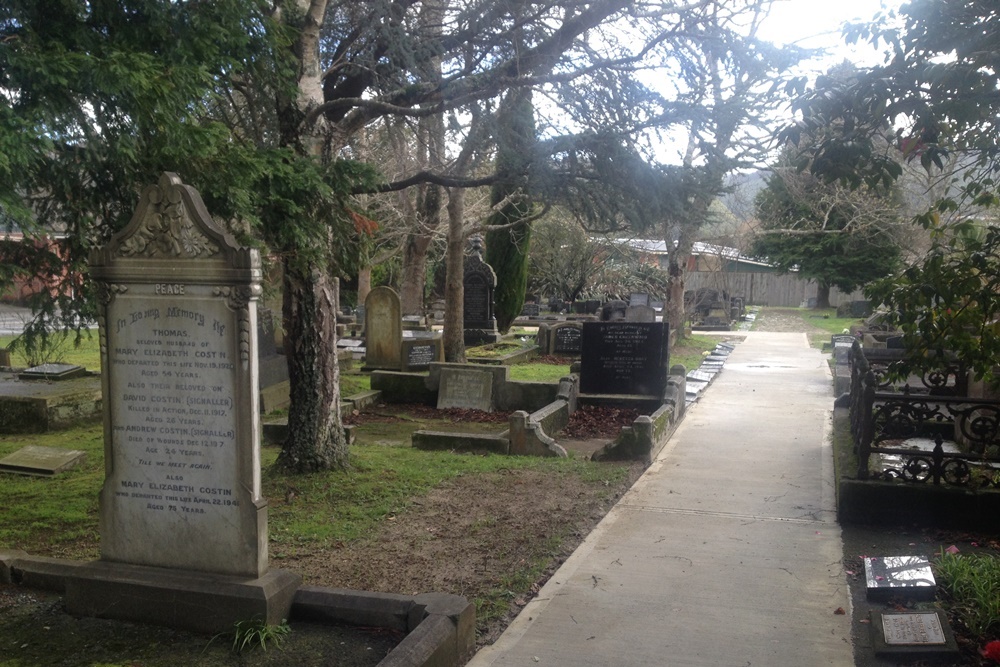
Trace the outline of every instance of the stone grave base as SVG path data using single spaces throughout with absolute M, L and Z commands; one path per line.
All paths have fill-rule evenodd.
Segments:
M 168 569 L 95 560 L 75 568 L 67 576 L 65 582 L 65 602 L 67 611 L 75 615 L 106 618 L 161 625 L 206 633 L 218 633 L 232 630 L 234 623 L 256 618 L 274 626 L 289 618 L 293 598 L 302 580 L 300 576 L 284 570 L 272 570 L 256 579 Z

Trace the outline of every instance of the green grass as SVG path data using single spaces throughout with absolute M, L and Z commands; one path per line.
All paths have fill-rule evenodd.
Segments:
M 570 371 L 570 364 L 561 365 L 538 363 L 524 363 L 510 366 L 509 377 L 512 381 L 527 382 L 557 382 L 563 377 L 569 375 Z
M 77 342 L 75 334 L 56 334 L 52 336 L 47 346 L 34 355 L 26 356 L 23 350 L 19 348 L 12 354 L 12 365 L 21 367 L 32 366 L 44 363 L 63 363 L 79 365 L 89 370 L 100 371 L 100 356 L 99 343 L 97 331 L 85 330 L 82 334 L 82 338 Z M 14 341 L 15 336 L 0 336 L 0 347 L 7 347 Z
M 946 605 L 972 634 L 984 640 L 996 638 L 1000 632 L 1000 558 L 992 554 L 952 554 L 942 550 L 934 565 L 938 581 L 946 596 Z
M 346 372 L 341 372 L 340 377 L 340 381 L 341 397 L 348 397 L 359 393 L 366 392 L 371 390 L 370 375 L 366 374 Z
M 695 369 L 700 365 L 705 353 L 713 350 L 721 339 L 715 336 L 691 335 L 682 340 L 680 344 L 673 347 L 670 352 L 670 365 L 682 364 L 689 371 Z

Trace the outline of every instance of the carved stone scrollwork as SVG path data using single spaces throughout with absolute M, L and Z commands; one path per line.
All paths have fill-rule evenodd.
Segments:
M 240 359 L 244 366 L 249 362 L 250 354 L 251 329 L 250 325 L 249 304 L 256 292 L 252 286 L 226 286 L 214 288 L 213 294 L 225 298 L 228 307 L 238 313 L 238 340 Z
M 149 205 L 136 231 L 123 241 L 118 252 L 125 257 L 174 258 L 188 259 L 213 256 L 219 252 L 220 247 L 199 230 L 185 205 L 181 186 L 165 177 L 147 191 Z

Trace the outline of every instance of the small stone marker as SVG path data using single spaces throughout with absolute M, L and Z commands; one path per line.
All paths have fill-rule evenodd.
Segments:
M 943 611 L 937 610 L 924 611 L 884 613 L 873 611 L 869 614 L 873 648 L 876 656 L 915 659 L 943 658 L 956 655 L 959 649 Z
M 25 475 L 50 477 L 84 462 L 87 453 L 80 450 L 67 450 L 58 448 L 30 445 L 22 448 L 0 460 L 0 472 L 4 472 Z
M 19 379 L 28 380 L 65 380 L 80 377 L 86 374 L 86 370 L 83 366 L 61 363 L 48 363 L 28 368 L 18 374 Z
M 891 556 L 889 557 L 865 557 L 864 562 L 867 587 L 867 596 L 869 600 L 883 601 L 890 597 L 903 597 L 916 600 L 933 600 L 936 594 L 936 582 L 928 560 L 921 556 Z
M 473 409 L 489 412 L 493 411 L 492 399 L 493 377 L 489 372 L 446 367 L 441 369 L 437 409 L 454 408 Z

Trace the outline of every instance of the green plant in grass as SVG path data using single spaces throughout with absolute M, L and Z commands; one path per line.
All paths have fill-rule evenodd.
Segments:
M 216 638 L 232 635 L 231 649 L 236 653 L 242 653 L 247 650 L 257 648 L 266 651 L 269 644 L 279 647 L 292 630 L 285 619 L 278 625 L 267 624 L 264 620 L 258 617 L 235 622 L 233 629 L 227 633 L 221 633 L 213 637 L 209 642 L 210 645 Z
M 1000 557 L 988 554 L 952 554 L 942 550 L 934 564 L 939 584 L 946 595 L 946 604 L 971 633 L 983 639 L 997 635 L 1000 631 Z
M 97 372 L 100 368 L 100 355 L 98 338 L 95 332 L 84 330 L 79 338 L 73 333 L 60 332 L 51 334 L 44 340 L 38 339 L 29 345 L 27 341 L 15 336 L 0 336 L 0 347 L 7 347 L 12 353 L 12 365 L 23 367 L 57 362 L 78 365 Z

